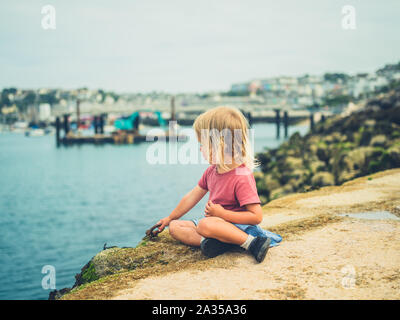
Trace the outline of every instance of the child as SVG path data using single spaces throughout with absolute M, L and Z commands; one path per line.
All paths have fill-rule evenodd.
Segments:
M 227 251 L 235 246 L 239 246 L 249 251 L 259 263 L 263 261 L 270 246 L 277 245 L 281 240 L 280 236 L 262 229 L 258 225 L 262 220 L 262 211 L 252 170 L 256 164 L 252 154 L 248 137 L 248 124 L 242 113 L 236 109 L 227 107 L 218 107 L 201 114 L 195 121 L 193 126 L 200 144 L 200 149 L 203 155 L 211 165 L 207 168 L 196 186 L 182 198 L 178 205 L 169 216 L 160 220 L 161 225 L 158 230 L 162 231 L 167 226 L 172 237 L 188 245 L 201 247 L 202 252 L 209 257 L 214 257 Z M 209 200 L 206 205 L 204 218 L 189 221 L 177 220 L 189 211 L 210 191 Z

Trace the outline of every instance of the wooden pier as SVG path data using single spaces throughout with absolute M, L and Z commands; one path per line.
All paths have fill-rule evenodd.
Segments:
M 90 136 L 86 136 L 79 134 L 80 120 L 80 100 L 77 100 L 76 109 L 77 119 L 76 123 L 77 127 L 77 133 L 73 133 L 70 129 L 69 114 L 64 114 L 62 125 L 59 117 L 57 117 L 55 122 L 56 130 L 56 142 L 57 146 L 63 145 L 67 146 L 71 145 L 90 144 L 95 144 L 99 145 L 104 144 L 134 144 L 144 142 L 164 141 L 167 142 L 183 142 L 187 141 L 188 137 L 183 135 L 178 135 L 174 127 L 169 128 L 159 135 L 143 135 L 139 133 L 139 115 L 135 120 L 133 124 L 133 129 L 127 130 L 117 130 L 108 135 L 104 133 L 105 118 L 106 114 L 95 115 L 93 120 L 94 130 L 94 135 Z M 171 120 L 175 120 L 175 110 L 174 97 L 171 101 Z M 60 134 L 63 126 L 64 135 L 61 139 Z
M 56 131 L 56 140 L 57 146 L 63 145 L 86 144 L 134 144 L 144 142 L 153 142 L 158 140 L 171 141 L 186 141 L 187 137 L 177 135 L 177 132 L 166 130 L 164 134 L 153 136 L 143 135 L 139 133 L 139 121 L 149 125 L 160 125 L 159 120 L 152 119 L 142 120 L 138 115 L 129 130 L 118 130 L 108 135 L 104 133 L 104 127 L 106 114 L 95 115 L 93 120 L 94 130 L 94 135 L 90 136 L 84 136 L 79 134 L 80 120 L 80 100 L 77 100 L 76 108 L 77 122 L 78 133 L 73 133 L 70 129 L 69 114 L 64 114 L 62 121 L 58 116 L 55 121 Z M 280 139 L 281 124 L 283 125 L 284 133 L 284 137 L 288 138 L 288 130 L 289 126 L 304 120 L 308 119 L 310 124 L 310 130 L 313 131 L 315 125 L 314 112 L 310 111 L 305 111 L 283 110 L 277 107 L 277 109 L 254 113 L 243 110 L 241 111 L 247 119 L 250 126 L 255 123 L 262 122 L 274 122 L 276 125 L 276 138 Z M 175 99 L 171 98 L 171 116 L 170 121 L 176 121 L 181 125 L 192 125 L 195 118 L 199 115 L 193 114 L 187 118 L 176 119 L 175 108 Z M 323 122 L 328 114 L 320 112 L 320 117 L 319 121 Z M 63 128 L 64 134 L 62 138 L 60 132 Z
M 159 135 L 147 136 L 136 133 L 131 133 L 123 131 L 124 132 L 116 132 L 111 135 L 100 134 L 96 134 L 92 136 L 83 136 L 77 135 L 70 133 L 66 136 L 60 139 L 57 143 L 58 146 L 63 145 L 68 146 L 72 145 L 91 144 L 99 145 L 106 144 L 114 144 L 118 145 L 127 144 L 134 144 L 144 142 L 151 142 L 160 141 L 173 142 L 171 141 L 179 142 L 183 142 L 187 141 L 188 136 L 179 135 L 175 135 L 171 136 L 167 134 L 163 135 Z

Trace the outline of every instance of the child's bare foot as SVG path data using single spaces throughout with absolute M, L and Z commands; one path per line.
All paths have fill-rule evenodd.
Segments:
M 201 249 L 204 255 L 205 255 L 210 258 L 217 256 L 226 252 L 238 245 L 222 242 L 216 239 L 210 238 L 205 238 L 205 239 L 201 241 Z

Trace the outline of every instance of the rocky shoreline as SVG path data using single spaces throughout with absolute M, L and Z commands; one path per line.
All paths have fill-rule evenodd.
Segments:
M 352 179 L 387 169 L 400 167 L 400 87 L 390 92 L 370 99 L 362 109 L 347 116 L 336 116 L 316 125 L 314 131 L 302 137 L 298 133 L 294 134 L 278 148 L 257 154 L 260 164 L 261 171 L 255 172 L 258 191 L 264 203 L 288 194 L 313 190 L 324 186 L 339 185 Z

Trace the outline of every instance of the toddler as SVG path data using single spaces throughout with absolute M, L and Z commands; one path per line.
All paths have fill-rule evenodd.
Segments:
M 282 239 L 279 235 L 262 229 L 258 226 L 262 221 L 263 215 L 252 170 L 256 165 L 252 152 L 248 135 L 248 122 L 239 110 L 228 107 L 218 107 L 201 114 L 195 121 L 193 126 L 200 144 L 201 153 L 210 164 L 195 187 L 183 197 L 177 206 L 168 217 L 161 219 L 159 230 L 161 231 L 167 226 L 172 237 L 188 245 L 199 246 L 204 254 L 209 257 L 214 257 L 227 251 L 235 246 L 239 246 L 249 251 L 258 262 L 263 262 L 269 247 L 277 245 Z M 205 208 L 205 216 L 200 219 L 196 219 L 189 221 L 177 220 L 189 211 L 205 196 L 209 191 L 209 199 Z

